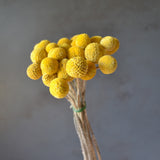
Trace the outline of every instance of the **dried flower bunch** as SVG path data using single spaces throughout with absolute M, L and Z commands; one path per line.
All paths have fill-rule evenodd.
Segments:
M 33 50 L 30 56 L 32 63 L 27 69 L 27 73 L 28 77 L 34 80 L 39 79 L 42 75 L 42 80 L 44 85 L 48 87 L 51 95 L 58 99 L 62 98 L 66 98 L 70 103 L 73 110 L 74 122 L 76 130 L 80 140 L 84 160 L 94 160 L 98 159 L 101 160 L 101 155 L 94 135 L 92 129 L 88 120 L 86 109 L 85 94 L 85 87 L 86 81 L 91 80 L 96 74 L 96 70 L 99 69 L 104 74 L 112 74 L 117 68 L 117 63 L 116 59 L 112 56 L 119 48 L 119 42 L 117 38 L 109 36 L 104 37 L 98 36 L 89 37 L 86 33 L 76 35 L 69 39 L 67 37 L 59 39 L 57 43 L 48 41 L 49 40 L 43 40 L 34 46 Z

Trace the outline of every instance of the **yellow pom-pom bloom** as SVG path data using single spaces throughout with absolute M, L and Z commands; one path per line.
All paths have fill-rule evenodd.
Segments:
M 46 74 L 45 73 L 42 77 L 42 81 L 45 86 L 49 87 L 52 80 L 56 78 L 57 78 L 57 74 L 50 75 Z
M 96 43 L 100 43 L 100 42 L 102 38 L 101 36 L 95 36 L 91 37 L 90 41 L 91 39 L 91 43 L 95 42 Z
M 63 43 L 59 45 L 59 47 L 63 48 L 67 51 L 71 46 L 71 45 L 67 43 Z
M 78 35 L 76 39 L 75 40 L 75 45 L 79 47 L 84 48 L 90 43 L 90 39 L 88 35 L 89 34 L 84 34 L 86 33 Z
M 85 59 L 81 57 L 76 57 L 69 59 L 66 65 L 66 72 L 72 77 L 76 78 L 80 78 L 86 75 L 87 71 L 88 71 L 88 67 L 87 63 Z
M 64 43 L 70 44 L 71 42 L 72 41 L 65 37 L 60 39 L 59 40 L 57 44 L 60 45 Z
M 72 41 L 76 39 L 77 38 L 79 34 L 77 34 L 71 37 L 71 39 Z
M 72 81 L 73 79 L 73 77 L 69 76 L 66 71 L 66 64 L 68 60 L 69 59 L 64 58 L 66 59 L 64 59 L 61 61 L 59 67 L 60 65 L 58 72 L 58 78 L 62 78 L 66 80 L 67 81 Z
M 46 57 L 47 58 L 43 59 L 40 66 L 43 74 L 47 74 L 51 75 L 56 73 L 58 71 L 58 67 L 59 65 L 57 60 L 52 58 Z
M 38 63 L 34 63 L 30 65 L 29 65 L 26 72 L 28 77 L 31 79 L 35 80 L 39 79 L 42 75 L 41 69 L 40 68 L 40 64 Z
M 118 39 L 114 37 L 108 36 L 107 36 L 103 38 L 102 39 L 100 42 L 100 43 L 105 49 L 105 54 L 107 54 L 111 55 L 115 53 L 119 48 L 119 44 L 120 46 Z
M 43 40 L 41 41 L 33 47 L 35 48 L 33 49 L 40 48 L 45 48 L 46 47 L 48 43 L 49 43 L 51 42 L 47 40 Z
M 98 62 L 99 67 L 102 72 L 102 73 L 107 74 L 112 74 L 117 68 L 117 60 L 113 57 L 109 55 L 104 55 L 106 56 L 101 57 Z
M 48 54 L 50 50 L 59 46 L 55 43 L 53 42 L 48 44 L 47 44 L 46 48 L 45 48 L 47 52 Z
M 62 98 L 63 98 L 68 94 L 69 90 L 69 86 L 66 80 L 65 80 L 61 78 L 57 78 L 51 81 L 49 90 L 52 96 L 53 96 L 59 99 Z
M 85 58 L 89 61 L 96 63 L 97 63 L 100 57 L 103 56 L 103 51 L 100 45 L 101 44 L 95 43 L 90 43 L 85 49 Z
M 69 59 L 75 57 L 80 56 L 78 57 L 83 57 L 84 59 L 84 50 L 82 48 L 75 46 L 71 47 L 70 47 L 68 51 L 68 57 Z
M 42 61 L 45 57 L 47 57 L 48 54 L 47 53 L 44 48 L 38 48 L 34 49 L 31 53 L 30 57 L 32 62 L 34 63 L 38 62 L 38 63 Z
M 51 49 L 49 53 L 48 52 L 48 57 L 56 59 L 60 61 L 61 60 L 64 58 L 66 58 L 67 54 L 64 48 L 59 47 Z
M 93 78 L 96 74 L 96 67 L 94 63 L 89 61 L 87 61 L 88 66 L 88 70 L 86 75 L 80 78 L 84 80 L 89 80 Z

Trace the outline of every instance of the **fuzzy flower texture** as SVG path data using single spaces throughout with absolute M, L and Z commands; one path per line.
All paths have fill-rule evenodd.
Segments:
M 89 37 L 87 33 L 82 34 L 74 35 L 71 39 L 65 37 L 60 39 L 59 39 L 57 43 L 48 41 L 49 40 L 43 40 L 34 46 L 33 50 L 31 53 L 30 57 L 32 64 L 28 67 L 26 72 L 28 77 L 31 79 L 36 80 L 42 76 L 42 81 L 45 86 L 49 87 L 49 90 L 52 96 L 56 98 L 62 98 L 66 97 L 69 91 L 69 87 L 68 83 L 74 79 L 79 78 L 83 80 L 91 80 L 96 74 L 96 70 L 99 69 L 104 74 L 112 74 L 117 68 L 117 60 L 112 56 L 119 48 L 119 42 L 117 38 L 109 36 L 104 37 L 98 36 Z

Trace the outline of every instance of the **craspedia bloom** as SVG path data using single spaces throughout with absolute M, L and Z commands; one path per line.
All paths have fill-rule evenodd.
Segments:
M 101 36 L 94 36 L 90 38 L 92 44 L 94 41 L 96 43 L 100 43 L 100 42 L 102 38 Z
M 104 55 L 106 56 L 101 57 L 98 62 L 99 67 L 102 73 L 107 74 L 112 74 L 117 68 L 117 60 L 113 57 L 109 55 Z
M 55 48 L 51 49 L 49 53 L 48 52 L 48 57 L 56 59 L 60 61 L 61 60 L 64 58 L 66 58 L 67 54 L 65 49 L 60 47 Z
M 46 48 L 45 48 L 47 52 L 48 54 L 50 50 L 59 46 L 55 43 L 53 42 L 48 44 L 47 44 Z
M 111 55 L 115 53 L 119 48 L 119 44 L 120 46 L 119 41 L 117 38 L 109 36 L 107 36 L 103 38 L 102 39 L 100 42 L 100 43 L 105 49 L 105 54 L 107 54 Z
M 90 43 L 90 39 L 88 35 L 89 34 L 84 33 L 79 35 L 78 35 L 76 39 L 75 40 L 75 45 L 79 47 L 84 48 Z
M 59 45 L 63 44 L 64 43 L 70 44 L 71 42 L 72 41 L 67 38 L 66 37 L 59 39 L 60 40 L 56 43 Z
M 98 62 L 99 58 L 103 56 L 103 51 L 100 45 L 101 44 L 95 43 L 90 43 L 85 49 L 85 58 L 89 61 L 96 63 Z
M 67 43 L 63 43 L 59 45 L 59 47 L 63 48 L 67 51 L 71 46 L 71 45 Z
M 35 80 L 39 79 L 42 75 L 41 69 L 40 68 L 40 64 L 38 63 L 34 63 L 30 65 L 29 65 L 26 72 L 28 77 L 31 79 Z
M 57 78 L 57 74 L 50 75 L 46 74 L 45 73 L 42 77 L 42 81 L 45 86 L 49 87 L 52 80 L 56 78 Z
M 68 60 L 68 58 L 67 60 L 66 58 L 62 60 L 59 65 L 59 69 L 57 74 L 58 76 L 58 78 L 62 78 L 66 80 L 67 81 L 72 81 L 74 78 L 68 75 L 66 71 L 66 64 Z
M 35 48 L 33 49 L 40 48 L 45 48 L 46 47 L 48 43 L 49 43 L 51 42 L 47 40 L 43 40 L 41 41 L 33 47 Z
M 88 66 L 88 70 L 86 75 L 80 78 L 83 80 L 89 80 L 93 78 L 96 74 L 96 67 L 94 63 L 89 61 L 87 61 Z
M 71 37 L 71 39 L 72 41 L 76 39 L 77 38 L 79 34 L 77 34 Z
M 85 59 L 81 57 L 74 57 L 70 59 L 69 59 L 66 65 L 66 71 L 68 74 L 69 75 L 72 77 L 76 78 L 80 78 L 86 75 L 87 71 L 88 71 L 88 67 L 87 63 Z
M 59 65 L 57 60 L 52 58 L 46 57 L 47 58 L 43 59 L 40 66 L 43 74 L 47 74 L 51 75 L 56 73 L 58 71 L 58 67 Z
M 47 57 L 48 54 L 47 53 L 44 48 L 35 48 L 31 53 L 30 58 L 33 63 L 39 62 L 38 63 L 42 61 L 45 57 Z
M 69 86 L 66 80 L 65 80 L 61 78 L 57 78 L 51 81 L 49 90 L 51 95 L 59 99 L 59 98 L 63 98 L 66 97 L 67 93 L 68 95 L 69 90 Z
M 75 46 L 71 47 L 70 47 L 68 51 L 68 55 L 67 55 L 69 59 L 75 57 L 80 56 L 78 57 L 83 57 L 84 59 L 84 50 L 82 48 Z

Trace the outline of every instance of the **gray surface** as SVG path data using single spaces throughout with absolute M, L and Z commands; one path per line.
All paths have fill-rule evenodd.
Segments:
M 47 88 L 43 86 L 41 81 L 32 81 L 27 78 L 25 72 L 26 68 L 30 63 L 29 55 L 34 44 L 43 39 L 48 39 L 52 41 L 56 41 L 63 36 L 71 36 L 78 33 L 86 32 L 90 35 L 112 35 L 120 39 L 121 45 L 120 49 L 115 56 L 119 63 L 118 71 L 114 74 L 109 76 L 104 75 L 98 71 L 96 77 L 87 83 L 87 101 L 89 118 L 90 120 L 101 150 L 103 160 L 160 160 L 160 96 L 160 77 L 159 66 L 160 53 L 159 49 L 160 25 L 160 1 L 136 0 L 105 0 L 101 1 L 91 0 L 86 1 L 64 0 L 55 1 L 53 0 L 26 1 L 22 0 L 0 0 L 0 87 L 0 160 L 61 160 L 65 159 L 70 160 L 80 160 L 82 157 L 79 142 L 73 124 L 72 117 L 72 113 L 66 100 L 55 100 L 49 93 Z

